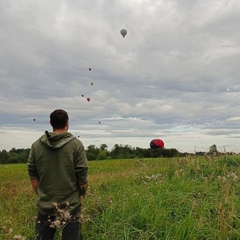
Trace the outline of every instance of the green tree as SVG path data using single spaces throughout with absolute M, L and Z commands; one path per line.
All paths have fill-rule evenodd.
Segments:
M 103 160 L 107 158 L 107 156 L 106 151 L 102 150 L 100 150 L 97 156 L 97 160 Z
M 101 144 L 100 146 L 100 150 L 105 151 L 107 151 L 108 146 L 105 144 Z
M 5 149 L 1 151 L 0 154 L 0 164 L 4 164 L 8 163 L 9 154 L 8 153 Z
M 218 153 L 217 148 L 218 147 L 214 144 L 215 145 L 210 146 L 209 150 L 209 154 L 212 155 L 214 155 Z
M 88 160 L 96 160 L 99 152 L 100 151 L 99 148 L 98 148 L 94 145 L 89 145 L 87 148 L 86 153 Z
M 18 154 L 14 152 L 11 152 L 9 158 L 8 159 L 8 163 L 19 163 L 19 161 Z
M 112 151 L 109 152 L 109 156 L 114 159 L 124 159 L 137 157 L 133 154 L 135 154 L 135 152 L 133 148 L 129 145 L 125 145 L 123 146 L 122 144 L 118 145 L 120 144 L 115 144 L 112 150 Z

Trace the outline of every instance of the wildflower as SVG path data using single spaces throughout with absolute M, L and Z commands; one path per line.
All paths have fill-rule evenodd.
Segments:
M 238 176 L 233 172 L 232 172 L 226 176 L 229 178 L 232 178 L 233 181 L 237 181 L 238 180 Z
M 59 227 L 61 224 L 60 219 L 59 221 L 58 219 L 53 222 L 53 223 L 55 227 Z
M 70 213 L 69 209 L 71 209 L 72 208 L 69 203 L 70 202 L 62 203 L 57 203 L 55 202 L 51 204 L 55 207 L 55 220 L 53 221 L 52 222 L 49 218 L 49 226 L 52 228 L 60 228 L 61 231 L 67 223 L 72 219 L 72 215 Z
M 162 178 L 162 174 L 157 174 L 155 175 L 149 176 L 145 176 L 145 180 L 148 182 L 154 180 L 158 180 Z
M 112 196 L 108 196 L 107 199 L 108 203 L 111 204 L 113 203 L 113 197 Z
M 225 183 L 226 179 L 227 181 L 226 177 L 222 177 L 222 179 Z
M 67 221 L 68 220 L 71 218 L 71 214 L 67 211 L 65 211 L 64 213 L 63 211 L 64 217 Z
M 6 231 L 6 226 L 3 226 L 2 229 L 4 231 Z
M 18 240 L 26 240 L 26 237 L 24 237 L 20 235 L 15 235 L 13 238 L 13 239 Z

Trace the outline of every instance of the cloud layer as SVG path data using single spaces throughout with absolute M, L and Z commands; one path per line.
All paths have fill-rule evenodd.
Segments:
M 232 0 L 194 1 L 156 0 L 80 1 L 37 1 L 24 0 L 22 1 L 1 1 L 0 6 L 0 110 L 0 130 L 2 138 L 0 149 L 26 148 L 46 130 L 51 130 L 48 123 L 50 112 L 57 108 L 62 108 L 69 112 L 70 120 L 70 131 L 81 139 L 86 147 L 91 144 L 98 145 L 105 143 L 111 148 L 115 144 L 128 144 L 134 147 L 148 148 L 150 141 L 154 138 L 164 139 L 166 148 L 176 148 L 181 151 L 208 150 L 211 145 L 216 144 L 220 150 L 240 151 L 238 140 L 240 136 L 240 116 L 238 104 L 240 100 L 240 67 L 240 33 L 239 29 L 240 15 L 240 2 Z M 120 34 L 121 28 L 126 28 L 129 32 L 124 39 Z M 91 98 L 90 102 L 85 101 L 87 97 Z

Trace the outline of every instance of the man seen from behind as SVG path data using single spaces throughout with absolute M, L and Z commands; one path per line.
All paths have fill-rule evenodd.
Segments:
M 37 209 L 38 211 L 35 230 L 37 240 L 53 240 L 57 227 L 62 231 L 62 240 L 80 240 L 80 224 L 79 215 L 81 207 L 81 201 L 85 196 L 88 184 L 88 168 L 87 159 L 84 147 L 81 141 L 68 132 L 69 124 L 69 120 L 67 112 L 61 109 L 57 109 L 50 114 L 50 123 L 53 129 L 52 133 L 47 131 L 36 141 L 32 144 L 28 160 L 28 174 L 30 178 L 32 186 L 37 195 Z

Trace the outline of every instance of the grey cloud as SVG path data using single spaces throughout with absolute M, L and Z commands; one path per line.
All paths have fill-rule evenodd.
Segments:
M 70 113 L 71 129 L 77 136 L 83 134 L 86 143 L 112 143 L 112 139 L 133 145 L 148 146 L 148 141 L 153 137 L 161 137 L 173 147 L 193 150 L 193 144 L 197 145 L 199 138 L 207 146 L 226 140 L 233 146 L 239 133 L 238 109 L 239 97 L 239 47 L 240 39 L 238 24 L 240 4 L 236 1 L 173 1 L 92 1 L 42 1 L 37 3 L 25 0 L 20 2 L 8 2 L 4 1 L 0 3 L 0 112 L 1 129 L 6 139 L 4 147 L 16 147 L 24 142 L 28 146 L 39 133 L 50 128 L 48 124 L 49 113 L 56 108 L 64 108 Z M 11 128 L 21 135 L 25 132 L 29 138 L 18 142 L 9 137 L 12 133 Z M 126 28 L 129 32 L 124 40 L 120 34 L 121 28 Z M 90 97 L 91 101 L 87 102 L 85 97 Z M 36 117 L 37 121 L 33 124 L 32 119 Z

